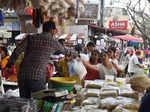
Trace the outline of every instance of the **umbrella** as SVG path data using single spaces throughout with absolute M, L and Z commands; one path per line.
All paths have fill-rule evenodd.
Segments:
M 25 39 L 26 33 L 22 33 L 18 35 L 15 37 L 15 40 L 22 40 L 24 37 Z
M 139 42 L 143 42 L 143 39 L 139 38 L 137 38 L 133 36 L 127 34 L 127 35 L 114 36 L 111 37 L 113 38 L 125 40 L 134 40 Z

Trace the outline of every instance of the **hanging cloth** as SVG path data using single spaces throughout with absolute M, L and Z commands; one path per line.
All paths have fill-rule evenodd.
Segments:
M 36 19 L 36 9 L 33 9 L 32 18 L 32 23 L 35 27 L 35 25 L 36 21 L 35 23 Z
M 0 25 L 4 24 L 3 23 L 3 13 L 1 9 L 0 11 Z
M 40 9 L 36 8 L 38 9 L 33 9 L 32 17 L 33 23 L 33 25 L 37 28 L 39 28 L 42 23 L 43 25 L 43 19 L 41 7 Z

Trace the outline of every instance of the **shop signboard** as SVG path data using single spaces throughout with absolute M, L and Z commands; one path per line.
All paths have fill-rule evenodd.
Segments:
M 114 30 L 127 30 L 128 26 L 128 21 L 124 20 L 126 21 L 110 21 L 109 24 L 109 29 Z
M 10 23 L 4 23 L 4 25 L 0 26 L 0 30 L 12 30 L 12 24 Z
M 33 8 L 29 7 L 27 8 L 26 9 L 26 14 L 28 15 L 32 15 L 33 11 Z
M 0 26 L 0 30 L 4 30 L 13 31 L 20 31 L 20 23 L 18 21 L 14 21 L 14 22 L 3 23 L 5 24 L 2 26 Z
M 14 22 L 12 22 L 12 30 L 15 31 L 20 31 L 20 22 L 16 21 Z
M 8 32 L 5 30 L 0 30 L 0 37 L 7 38 L 11 38 L 12 36 L 12 32 Z

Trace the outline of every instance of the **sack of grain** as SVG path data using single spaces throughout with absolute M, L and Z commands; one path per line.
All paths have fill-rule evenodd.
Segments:
M 100 98 L 105 99 L 103 98 L 112 97 L 114 98 L 118 96 L 117 91 L 116 90 L 113 90 L 109 91 L 101 91 L 100 94 Z
M 100 105 L 99 103 L 100 107 L 100 108 L 105 109 L 111 110 L 115 108 L 117 105 L 118 107 L 118 103 L 117 99 L 110 97 L 100 100 Z

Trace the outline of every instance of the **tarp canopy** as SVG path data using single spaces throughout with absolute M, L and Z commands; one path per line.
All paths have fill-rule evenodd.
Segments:
M 133 36 L 127 34 L 127 35 L 114 36 L 112 36 L 112 38 L 125 40 L 132 40 L 140 42 L 143 42 L 143 39 L 139 38 L 137 38 Z
M 83 39 L 84 37 L 84 35 L 82 34 L 61 34 L 56 36 L 56 40 L 62 39 L 74 41 L 78 39 Z

